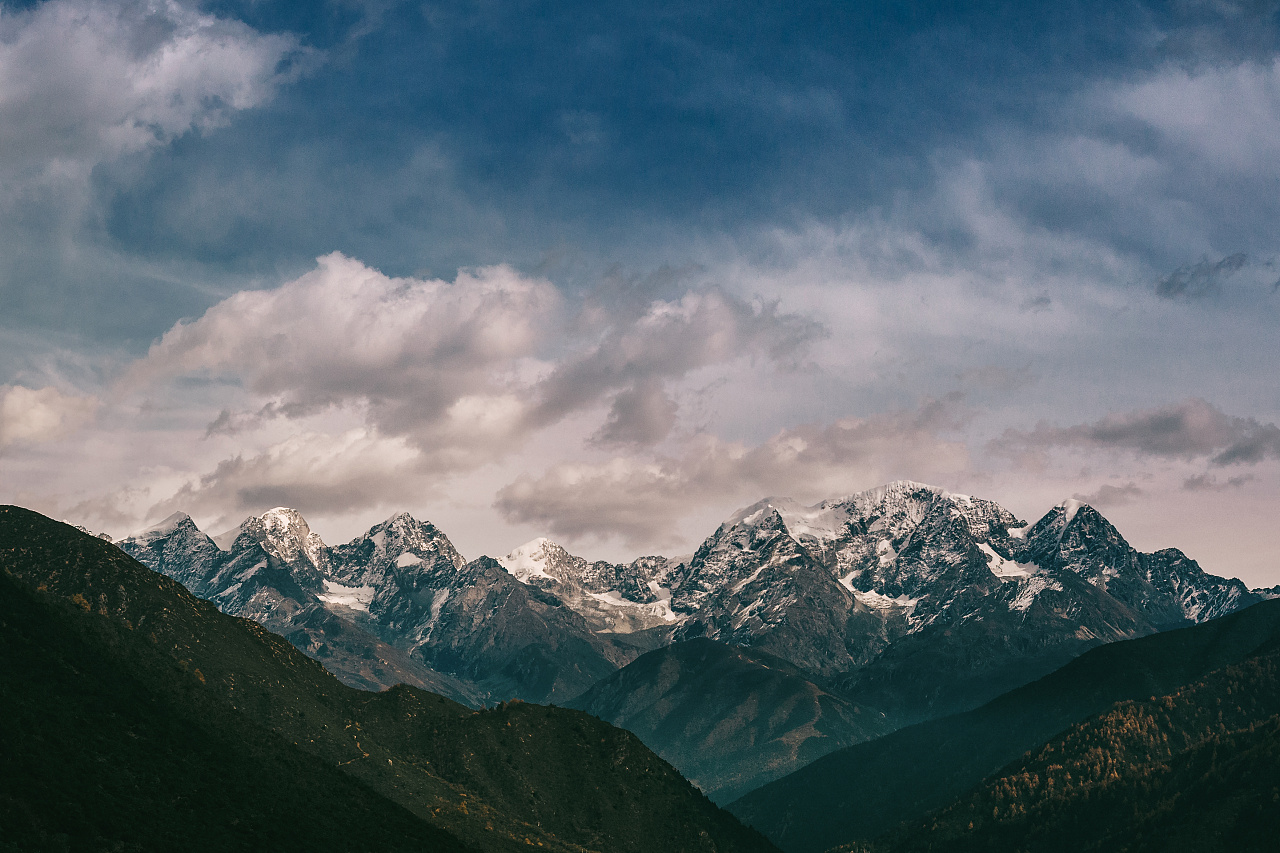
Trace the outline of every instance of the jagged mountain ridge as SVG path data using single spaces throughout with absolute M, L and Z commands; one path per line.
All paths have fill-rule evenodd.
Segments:
M 595 630 L 584 616 L 538 585 L 523 583 L 488 557 L 466 562 L 440 530 L 400 512 L 345 545 L 329 548 L 294 509 L 276 508 L 213 540 L 201 533 L 189 517 L 179 513 L 149 531 L 115 544 L 150 567 L 175 578 L 228 613 L 254 619 L 285 637 L 354 686 L 382 689 L 405 680 L 475 706 L 511 698 L 539 701 L 563 700 L 576 695 L 653 645 L 643 633 L 631 637 Z
M 249 520 L 214 543 L 184 517 L 117 544 L 230 612 L 259 620 L 318 658 L 336 648 L 324 625 L 391 647 L 423 683 L 433 679 L 446 694 L 476 703 L 515 697 L 536 701 L 565 701 L 650 649 L 700 636 L 784 658 L 821 686 L 887 712 L 897 725 L 973 706 L 1048 672 L 1094 645 L 1212 618 L 1259 599 L 1239 582 L 1210 576 L 1178 550 L 1138 553 L 1094 508 L 1067 501 L 1030 526 L 996 504 L 905 480 L 808 507 L 784 498 L 768 498 L 733 515 L 685 561 L 650 556 L 625 564 L 585 561 L 546 539 L 535 540 L 499 559 L 466 562 L 438 528 L 400 512 L 341 547 L 327 547 L 295 511 L 279 508 Z M 372 687 L 405 679 L 380 663 L 381 672 L 360 671 Z

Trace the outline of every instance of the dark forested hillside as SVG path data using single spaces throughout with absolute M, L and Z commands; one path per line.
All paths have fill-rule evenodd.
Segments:
M 34 595 L 0 573 L 0 717 L 4 722 L 4 747 L 0 757 L 0 850 L 193 850 L 267 849 L 281 851 L 463 850 L 464 844 L 418 819 L 323 760 L 303 752 L 273 732 L 227 713 L 199 697 L 199 676 L 157 650 L 140 647 L 121 629 L 76 605 Z M 152 690 L 150 677 L 131 674 L 137 668 L 160 677 L 169 672 L 174 683 L 171 691 Z
M 718 809 L 633 736 L 580 712 L 515 703 L 481 713 L 415 688 L 399 687 L 380 695 L 347 688 L 284 640 L 251 621 L 230 617 L 106 543 L 24 509 L 0 507 L 0 571 L 5 664 L 0 681 L 6 722 L 2 802 L 3 842 L 20 849 L 194 850 L 182 833 L 203 833 L 207 849 L 458 850 L 465 844 L 483 850 L 545 849 L 566 851 L 769 850 L 769 843 Z
M 973 711 L 906 728 L 882 738 L 840 750 L 729 805 L 730 810 L 765 833 L 785 850 L 812 853 L 854 840 L 871 838 L 954 801 L 985 777 L 1074 724 L 1109 708 L 1117 701 L 1163 695 L 1223 667 L 1246 660 L 1261 647 L 1280 638 L 1280 601 L 1271 601 L 1192 627 L 1098 647 L 1045 678 L 1009 693 Z
M 1110 711 L 1075 726 L 991 778 L 963 799 L 871 846 L 878 853 L 1013 850 L 1041 853 L 1074 853 L 1078 851 L 1274 851 L 1280 838 L 1280 653 L 1274 643 L 1269 651 L 1218 671 L 1196 683 L 1162 697 L 1121 703 Z

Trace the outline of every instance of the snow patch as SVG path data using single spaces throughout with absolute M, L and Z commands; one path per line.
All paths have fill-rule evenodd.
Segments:
M 656 581 L 649 581 L 647 584 L 651 593 L 655 595 L 660 600 L 671 600 L 671 591 L 668 587 L 663 587 Z
M 182 522 L 191 518 L 184 512 L 175 512 L 157 524 L 136 535 L 135 539 L 143 541 L 165 537 L 173 533 Z
M 1040 573 L 1041 569 L 1034 564 L 1026 563 L 1020 563 L 1004 558 L 986 543 L 979 543 L 980 550 L 986 555 L 989 568 L 994 575 L 1004 581 L 1009 581 L 1028 577 Z
M 522 545 L 504 557 L 498 558 L 497 562 L 510 574 L 523 583 L 528 584 L 532 578 L 543 578 L 555 581 L 560 580 L 546 571 L 549 548 L 558 547 L 548 539 L 540 537 Z
M 347 586 L 325 579 L 324 584 L 325 592 L 319 595 L 320 600 L 330 604 L 338 605 L 361 611 L 368 612 L 370 602 L 374 599 L 375 590 L 374 586 L 361 586 L 355 587 Z
M 843 534 L 850 515 L 847 508 L 827 502 L 806 506 L 790 498 L 773 496 L 756 503 L 736 513 L 725 522 L 725 526 L 729 527 L 758 525 L 770 511 L 776 511 L 792 537 L 798 541 L 801 537 L 823 541 L 836 540 Z
M 1015 579 L 1020 583 L 1021 587 L 1013 600 L 1009 604 L 1010 609 L 1024 612 L 1031 606 L 1041 593 L 1047 589 L 1061 591 L 1062 587 L 1056 582 L 1043 575 L 1033 575 L 1028 577 Z
M 1069 499 L 1064 501 L 1057 505 L 1064 511 L 1063 529 L 1070 525 L 1080 508 L 1087 506 L 1084 502 L 1076 499 Z
M 763 566 L 754 569 L 756 570 L 749 576 L 743 579 L 734 585 L 731 591 L 736 594 L 759 577 L 763 570 Z
M 238 581 L 244 581 L 258 572 L 267 568 L 268 564 L 266 561 L 261 561 L 240 573 L 237 577 Z
M 670 591 L 665 589 L 666 597 L 654 602 L 641 604 L 625 598 L 616 589 L 601 593 L 587 592 L 589 597 L 599 603 L 610 607 L 623 608 L 635 610 L 647 615 L 656 616 L 667 622 L 677 621 L 678 617 L 670 607 Z M 616 631 L 605 629 L 602 633 L 616 633 Z
M 883 594 L 872 591 L 853 590 L 853 594 L 857 600 L 865 605 L 874 609 L 891 609 L 895 608 L 912 609 L 918 603 L 918 599 L 914 599 L 904 594 L 893 598 Z
M 404 568 L 409 566 L 421 564 L 424 560 L 415 554 L 406 552 L 399 555 L 395 561 L 395 565 L 400 568 Z

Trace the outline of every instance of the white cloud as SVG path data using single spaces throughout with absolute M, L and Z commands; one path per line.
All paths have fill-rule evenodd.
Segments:
M 161 144 L 192 130 L 206 130 L 226 122 L 229 112 L 255 107 L 271 97 L 277 87 L 293 76 L 289 66 L 307 56 L 292 36 L 260 34 L 241 23 L 201 14 L 171 0 L 140 0 L 120 3 L 95 0 L 49 0 L 23 12 L 0 11 L 0 166 L 70 170 L 77 174 L 92 163 Z
M 570 322 L 566 303 L 553 285 L 502 266 L 462 271 L 453 282 L 390 277 L 337 253 L 320 258 L 317 269 L 274 290 L 241 292 L 210 308 L 201 318 L 172 327 L 127 374 L 121 389 L 154 393 L 169 380 L 198 377 L 242 385 L 251 403 L 244 411 L 225 410 L 209 425 L 208 434 L 241 433 L 274 418 L 296 419 L 334 408 L 360 410 L 381 435 L 406 437 L 421 452 L 424 466 L 442 472 L 465 470 L 506 455 L 532 435 L 576 413 L 613 407 L 597 438 L 604 443 L 655 443 L 673 429 L 677 406 L 663 385 L 697 370 L 753 356 L 784 367 L 822 327 L 766 304 L 753 305 L 713 287 L 670 301 L 656 300 L 643 308 L 592 306 L 588 318 Z
M 326 515 L 400 507 L 414 501 L 427 484 L 419 474 L 419 454 L 402 440 L 383 438 L 366 429 L 354 429 L 338 434 L 299 432 L 252 455 L 223 460 L 210 472 L 186 482 L 172 494 L 147 509 L 146 517 L 159 518 L 178 510 L 213 520 L 213 524 L 232 524 L 252 513 L 277 505 L 300 507 L 308 512 Z
M 1204 165 L 1248 174 L 1275 173 L 1280 169 L 1280 58 L 1266 62 L 1216 66 L 1194 72 L 1178 67 L 1167 67 L 1151 78 L 1118 88 L 1111 97 L 1111 104 L 1118 112 L 1134 116 L 1160 132 L 1165 138 L 1197 154 Z
M 54 387 L 31 389 L 20 386 L 0 386 L 0 447 L 13 444 L 30 444 L 57 440 L 65 437 L 89 421 L 98 407 L 96 398 L 63 394 Z
M 138 388 L 169 378 L 190 375 L 219 377 L 241 383 L 255 397 L 272 401 L 270 413 L 293 418 L 336 406 L 367 406 L 371 421 L 388 434 L 413 436 L 423 445 L 465 448 L 507 439 L 520 427 L 521 404 L 511 396 L 522 385 L 520 371 L 555 330 L 561 302 L 556 289 L 545 281 L 527 278 L 504 266 L 460 273 L 454 282 L 391 278 L 337 253 L 321 258 L 317 269 L 272 291 L 243 291 L 210 308 L 200 319 L 173 327 L 130 372 L 124 386 Z

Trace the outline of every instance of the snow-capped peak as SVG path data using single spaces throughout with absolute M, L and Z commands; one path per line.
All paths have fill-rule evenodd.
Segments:
M 190 515 L 180 511 L 172 514 L 158 523 L 135 535 L 134 539 L 141 540 L 160 538 L 171 534 L 185 521 L 190 521 Z
M 1083 507 L 1089 505 L 1080 500 L 1072 498 L 1063 501 L 1057 505 L 1064 513 L 1063 526 L 1069 525 L 1074 518 L 1077 512 Z
M 295 509 L 284 507 L 276 507 L 258 516 L 251 516 L 238 527 L 213 539 L 223 551 L 230 550 L 241 534 L 248 534 L 277 558 L 291 564 L 301 556 L 318 569 L 324 562 L 327 547 L 318 534 L 313 532 L 301 514 Z
M 523 583 L 529 584 L 533 578 L 541 578 L 556 581 L 562 579 L 547 570 L 555 563 L 561 561 L 569 555 L 563 548 L 545 537 L 539 537 L 518 547 L 504 557 L 498 558 L 497 562 L 510 574 Z

